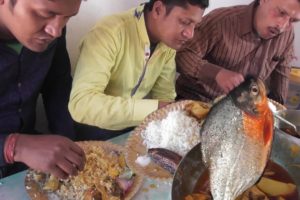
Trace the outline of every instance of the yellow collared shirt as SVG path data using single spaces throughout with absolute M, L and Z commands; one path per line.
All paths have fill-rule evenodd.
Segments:
M 80 49 L 80 54 L 76 68 L 69 105 L 70 112 L 75 121 L 86 124 L 91 125 L 110 130 L 119 130 L 137 125 L 149 114 L 158 108 L 158 100 L 173 100 L 176 96 L 174 83 L 175 79 L 175 51 L 160 42 L 149 59 L 150 43 L 147 32 L 143 12 L 143 5 L 123 13 L 107 17 L 97 23 L 95 27 L 86 35 L 81 44 Z M 152 99 L 145 99 L 146 95 Z

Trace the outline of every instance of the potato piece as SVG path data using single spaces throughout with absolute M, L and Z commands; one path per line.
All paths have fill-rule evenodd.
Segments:
M 118 161 L 121 167 L 124 168 L 126 167 L 126 162 L 124 154 L 121 154 L 118 159 Z
M 245 192 L 240 196 L 239 197 L 237 200 L 269 200 L 269 199 L 265 193 L 264 193 L 255 186 L 252 187 Z
M 115 178 L 120 174 L 118 169 L 114 166 L 109 166 L 108 173 L 110 177 Z
M 250 190 L 250 197 L 251 195 L 253 199 L 268 199 L 267 195 L 260 190 L 257 186 L 253 186 Z
M 292 193 L 296 190 L 296 185 L 295 185 L 291 183 L 286 183 L 271 179 L 263 177 L 257 185 L 258 188 L 262 191 L 271 196 L 283 196 L 288 195 Z
M 211 107 L 211 105 L 207 103 L 197 101 L 193 101 L 185 106 L 185 110 L 186 110 L 189 116 L 195 117 L 198 121 L 202 121 L 207 115 Z

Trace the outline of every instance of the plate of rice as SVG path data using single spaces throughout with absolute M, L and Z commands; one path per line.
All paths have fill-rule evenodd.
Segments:
M 212 105 L 202 102 L 189 100 L 185 100 L 170 104 L 148 115 L 145 119 L 133 132 L 127 140 L 125 157 L 129 167 L 138 174 L 142 174 L 153 179 L 167 179 L 172 178 L 172 174 L 168 171 L 155 163 L 150 158 L 148 154 L 148 149 L 157 148 L 161 148 L 169 150 L 183 157 L 188 151 L 200 142 L 200 137 L 199 133 L 202 122 Z

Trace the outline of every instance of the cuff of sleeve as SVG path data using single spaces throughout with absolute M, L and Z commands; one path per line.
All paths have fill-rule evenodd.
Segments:
M 154 111 L 158 109 L 158 100 L 148 99 L 145 99 L 141 100 L 135 100 L 134 105 L 133 121 L 140 122 L 148 115 Z
M 215 80 L 216 77 L 219 72 L 222 68 L 222 67 L 210 63 L 206 63 L 203 67 L 202 66 L 198 72 L 198 73 L 197 77 L 201 77 L 201 79 L 202 79 L 204 75 L 205 75 L 207 79 L 211 79 Z
M 1 151 L 0 156 L 0 167 L 6 165 L 7 163 L 5 162 L 4 153 L 4 146 L 7 135 L 0 135 L 0 147 Z

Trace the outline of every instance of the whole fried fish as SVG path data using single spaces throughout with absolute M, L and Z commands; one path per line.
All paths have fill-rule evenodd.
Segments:
M 247 189 L 256 183 L 261 176 L 266 165 L 268 159 L 273 138 L 273 116 L 271 111 L 268 106 L 268 102 L 265 87 L 262 81 L 254 78 L 248 78 L 240 85 L 232 91 L 228 95 L 213 106 L 206 119 L 200 131 L 202 146 L 202 154 L 204 162 L 208 168 L 210 173 L 210 186 L 212 195 L 214 200 L 233 200 Z

